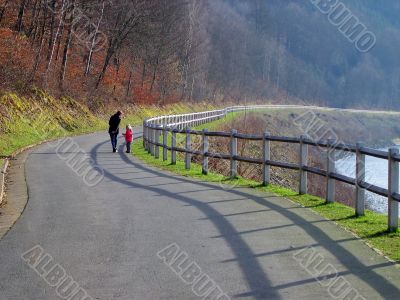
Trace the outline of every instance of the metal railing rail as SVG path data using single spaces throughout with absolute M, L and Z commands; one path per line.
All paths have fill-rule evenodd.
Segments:
M 306 194 L 308 190 L 308 173 L 326 177 L 326 202 L 335 202 L 335 181 L 342 182 L 356 187 L 355 192 L 355 214 L 362 217 L 365 213 L 365 190 L 388 198 L 388 231 L 396 231 L 399 226 L 399 204 L 400 200 L 399 181 L 399 168 L 400 156 L 398 148 L 391 148 L 388 152 L 365 147 L 360 143 L 355 145 L 338 143 L 332 140 L 324 140 L 314 141 L 304 136 L 298 137 L 272 136 L 267 132 L 260 135 L 238 133 L 235 129 L 230 132 L 210 132 L 206 129 L 199 131 L 190 128 L 223 118 L 228 114 L 233 112 L 266 108 L 271 106 L 258 105 L 260 106 L 235 106 L 219 110 L 168 116 L 162 116 L 145 120 L 143 124 L 143 139 L 145 148 L 156 158 L 160 158 L 160 148 L 163 149 L 163 160 L 168 160 L 168 151 L 171 151 L 171 164 L 176 163 L 177 152 L 185 153 L 185 168 L 190 169 L 192 155 L 202 155 L 202 167 L 204 175 L 208 173 L 208 158 L 216 158 L 231 161 L 231 177 L 237 177 L 237 162 L 243 162 L 262 165 L 263 171 L 263 184 L 267 186 L 270 182 L 271 167 L 275 167 L 299 171 L 299 194 Z M 389 168 L 388 175 L 388 189 L 379 187 L 365 181 L 365 161 L 366 156 L 374 157 L 387 160 Z M 270 148 L 271 142 L 279 142 L 299 145 L 299 162 L 295 163 L 291 162 L 276 161 L 270 160 Z M 335 169 L 335 156 L 337 150 L 356 154 L 356 179 L 337 173 Z M 245 140 L 260 141 L 263 145 L 263 154 L 261 158 L 253 158 L 240 156 L 237 152 L 238 139 Z M 309 147 L 318 147 L 327 151 L 327 171 L 314 167 L 308 166 L 308 157 Z M 219 153 L 209 152 L 209 146 L 208 137 L 221 137 L 230 139 L 230 153 Z M 192 149 L 192 135 L 201 136 L 202 140 L 201 150 Z M 185 134 L 185 148 L 177 147 L 177 134 Z M 168 145 L 168 133 L 172 134 L 171 145 Z M 274 106 L 283 108 L 288 106 Z

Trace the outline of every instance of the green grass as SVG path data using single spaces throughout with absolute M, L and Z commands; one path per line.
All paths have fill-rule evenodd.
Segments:
M 200 130 L 207 129 L 210 131 L 218 130 L 222 125 L 233 122 L 246 113 L 244 112 L 234 112 L 229 114 L 223 118 L 210 123 L 203 124 L 196 127 L 193 129 Z
M 108 120 L 110 115 L 116 112 L 103 112 L 96 115 L 92 112 L 84 105 L 71 98 L 66 97 L 57 99 L 37 89 L 35 93 L 28 97 L 21 96 L 14 93 L 8 93 L 0 97 L 0 156 L 9 156 L 17 150 L 47 140 L 68 136 L 78 135 L 100 131 L 106 131 L 108 127 Z M 202 103 L 193 105 L 189 104 L 176 104 L 165 107 L 151 106 L 135 106 L 127 107 L 125 111 L 125 117 L 122 121 L 121 126 L 121 131 L 128 123 L 134 126 L 141 125 L 144 119 L 159 115 L 174 114 L 215 109 L 212 105 Z
M 203 175 L 201 165 L 192 163 L 190 170 L 186 170 L 184 162 L 178 160 L 176 165 L 171 165 L 169 160 L 164 162 L 162 159 L 154 159 L 144 148 L 141 140 L 137 140 L 133 146 L 133 155 L 144 162 L 161 169 L 173 172 L 180 175 L 199 179 L 210 182 L 220 182 L 237 186 L 254 188 L 258 190 L 275 194 L 289 199 L 303 206 L 311 209 L 323 217 L 333 221 L 360 237 L 373 247 L 379 250 L 385 255 L 398 262 L 400 261 L 400 232 L 390 233 L 387 230 L 387 216 L 383 215 L 367 210 L 365 216 L 359 217 L 355 217 L 353 208 L 347 206 L 339 203 L 328 203 L 323 199 L 310 195 L 300 195 L 296 192 L 287 188 L 271 185 L 264 187 L 258 182 L 239 177 L 233 180 L 222 175 L 210 172 L 208 175 Z
M 88 133 L 101 130 L 105 128 L 105 126 L 100 120 L 99 122 L 89 127 L 81 127 L 77 129 L 70 131 L 58 130 L 45 132 L 37 129 L 37 128 L 29 126 L 24 122 L 18 123 L 13 125 L 12 129 L 12 133 L 5 135 L 1 135 L 0 147 L 1 151 L 1 155 L 7 156 L 12 154 L 17 150 L 28 146 L 36 144 L 40 142 L 57 138 Z
M 7 94 L 0 98 L 0 103 L 2 108 L 0 116 L 1 125 L 0 132 L 0 155 L 5 156 L 10 155 L 17 150 L 36 143 L 43 141 L 66 136 L 82 134 L 100 130 L 106 128 L 107 123 L 94 115 L 86 107 L 70 98 L 56 99 L 42 92 L 38 91 L 30 98 L 22 97 L 16 94 L 11 93 Z

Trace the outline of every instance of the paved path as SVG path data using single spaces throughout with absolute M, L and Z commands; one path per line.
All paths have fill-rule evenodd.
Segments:
M 227 190 L 218 185 L 180 177 L 147 166 L 121 151 L 115 154 L 111 153 L 107 135 L 95 134 L 76 138 L 76 142 L 105 172 L 103 181 L 95 187 L 90 187 L 56 155 L 55 148 L 47 144 L 33 150 L 26 161 L 26 173 L 29 192 L 29 202 L 21 218 L 0 242 L 0 299 L 58 299 L 55 287 L 51 287 L 34 270 L 20 256 L 37 244 L 53 258 L 53 265 L 57 263 L 94 299 L 201 299 L 192 293 L 192 286 L 184 283 L 157 255 L 158 251 L 173 243 L 189 256 L 181 268 L 193 261 L 232 299 L 331 299 L 335 291 L 340 294 L 348 287 L 353 289 L 346 299 L 355 299 L 356 290 L 366 299 L 398 299 L 400 292 L 400 270 L 348 233 L 310 211 L 282 198 L 258 193 L 248 189 Z M 307 254 L 315 260 L 307 267 Z M 320 276 L 321 284 L 314 277 L 324 270 Z M 32 262 L 41 260 L 30 257 Z

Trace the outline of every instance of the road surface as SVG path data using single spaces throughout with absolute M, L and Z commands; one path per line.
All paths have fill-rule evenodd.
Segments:
M 209 299 L 229 299 L 333 299 L 337 296 L 347 299 L 397 299 L 400 294 L 400 270 L 352 235 L 307 209 L 277 196 L 262 194 L 250 189 L 228 189 L 220 185 L 184 178 L 147 166 L 124 152 L 121 144 L 119 153 L 111 153 L 107 134 L 98 133 L 74 138 L 82 151 L 79 155 L 88 155 L 104 172 L 104 179 L 92 188 L 58 156 L 54 145 L 46 144 L 34 149 L 29 155 L 25 165 L 25 171 L 29 194 L 29 200 L 23 215 L 0 242 L 0 299 L 63 299 L 58 295 L 61 283 L 46 277 L 46 272 L 53 270 L 55 264 L 74 280 L 76 291 L 80 288 L 94 299 L 201 299 L 193 290 L 204 297 L 211 292 Z M 191 267 L 198 284 L 180 273 L 187 267 Z M 202 279 L 211 284 L 201 290 L 199 286 Z M 52 258 L 47 266 L 45 257 Z M 85 299 L 77 294 L 74 299 Z

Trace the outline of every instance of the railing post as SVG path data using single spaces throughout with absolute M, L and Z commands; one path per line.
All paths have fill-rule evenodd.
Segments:
M 399 224 L 399 204 L 393 197 L 393 193 L 399 193 L 399 162 L 395 161 L 394 156 L 399 154 L 399 150 L 396 148 L 389 148 L 389 167 L 388 198 L 388 229 L 391 233 L 397 231 Z
M 149 153 L 150 151 L 150 143 L 149 145 L 150 131 L 148 126 L 149 126 L 147 123 L 146 128 L 146 149 Z
M 168 142 L 168 132 L 165 126 L 163 128 L 163 161 L 167 161 L 168 157 L 168 148 L 167 150 Z
M 208 153 L 209 149 L 209 140 L 207 135 L 205 134 L 209 131 L 207 129 L 203 129 L 202 140 L 202 152 L 203 156 L 202 167 L 202 173 L 205 175 L 209 174 L 208 173 L 208 164 L 209 160 L 207 156 L 205 155 Z
M 146 143 L 146 136 L 147 138 L 146 132 L 147 128 L 146 127 L 146 121 L 143 121 L 143 146 L 145 150 L 147 146 Z
M 237 156 L 238 153 L 237 152 L 238 149 L 237 138 L 233 136 L 236 134 L 237 134 L 237 130 L 233 129 L 232 128 L 231 137 L 231 159 L 231 163 L 230 161 L 231 167 L 231 173 L 230 175 L 232 179 L 236 178 L 238 176 L 237 167 L 237 161 L 234 159 L 236 155 Z
M 176 154 L 176 150 L 173 148 L 176 148 L 177 142 L 176 137 L 177 139 L 177 133 L 173 131 L 172 132 L 172 138 L 171 149 L 172 147 L 171 154 L 171 164 L 174 165 L 176 164 L 176 159 L 177 155 Z
M 149 127 L 147 127 L 146 132 L 147 130 L 146 134 L 147 138 L 146 147 L 147 152 L 150 153 L 151 149 L 150 150 L 151 145 L 149 141 L 150 141 L 151 137 L 151 131 Z M 149 126 L 149 124 L 146 125 Z
M 326 202 L 331 203 L 335 202 L 335 179 L 334 179 L 329 175 L 334 172 L 335 172 L 335 151 L 334 146 L 335 140 L 329 139 L 328 141 L 327 148 L 328 146 L 327 155 L 327 172 L 326 177 L 327 181 L 326 188 Z
M 154 145 L 156 138 L 156 129 L 152 126 L 156 126 L 154 125 L 152 125 L 151 132 L 150 138 L 151 136 L 150 151 L 151 155 L 154 156 L 155 154 L 155 143 Z
M 356 146 L 356 199 L 356 203 L 355 212 L 356 216 L 364 216 L 365 214 L 365 189 L 361 187 L 361 183 L 365 181 L 365 165 L 366 161 L 364 153 L 363 155 L 360 150 L 363 145 L 362 143 L 357 143 Z
M 304 143 L 307 138 L 304 134 L 300 138 L 300 151 L 299 155 L 300 159 L 300 175 L 299 190 L 299 194 L 303 195 L 308 193 L 308 175 L 307 171 L 305 171 L 304 167 L 308 165 L 308 144 Z
M 270 184 L 270 165 L 266 162 L 270 160 L 270 142 L 269 138 L 270 134 L 269 132 L 265 132 L 263 138 L 263 185 L 265 185 L 265 186 Z
M 160 156 L 160 145 L 159 147 L 160 139 L 160 133 L 159 126 L 158 124 L 155 130 L 155 144 L 156 142 L 155 149 L 155 157 L 157 160 Z
M 187 151 L 191 151 L 191 136 L 190 132 L 191 128 L 189 126 L 186 130 L 186 145 L 185 150 Z M 185 166 L 186 170 L 190 170 L 191 166 L 191 160 L 192 156 L 191 153 L 186 152 L 185 155 Z

